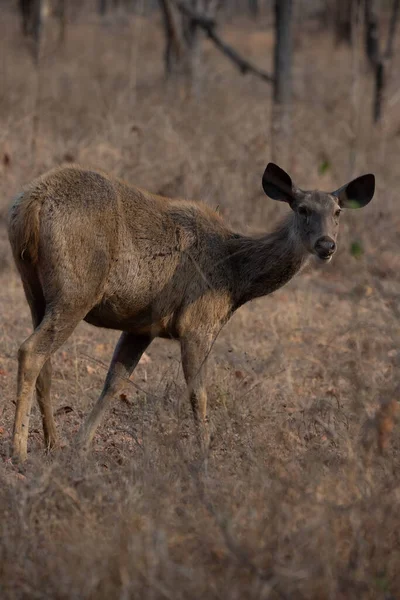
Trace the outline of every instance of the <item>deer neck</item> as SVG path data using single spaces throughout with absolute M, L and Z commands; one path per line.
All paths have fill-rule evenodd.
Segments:
M 229 240 L 229 251 L 235 279 L 235 302 L 236 308 L 253 299 L 269 294 L 286 284 L 302 267 L 308 259 L 309 254 L 301 240 L 297 224 L 296 214 L 291 214 L 271 233 L 259 238 L 239 236 Z

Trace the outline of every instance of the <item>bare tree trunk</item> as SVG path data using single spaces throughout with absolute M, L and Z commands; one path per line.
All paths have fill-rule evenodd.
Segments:
M 272 131 L 272 150 L 274 158 L 288 165 L 290 158 L 291 114 L 292 84 L 292 30 L 293 4 L 292 0 L 275 0 L 275 40 L 274 63 L 274 82 L 273 99 L 272 122 L 271 133 Z
M 163 17 L 165 36 L 165 48 L 164 52 L 165 70 L 167 76 L 170 76 L 174 72 L 178 71 L 181 67 L 184 59 L 184 43 L 181 37 L 181 33 L 180 29 L 179 20 L 180 15 L 177 14 L 175 9 L 170 0 L 159 0 Z
M 389 32 L 386 49 L 385 54 L 386 59 L 391 59 L 393 56 L 393 48 L 395 35 L 398 19 L 399 14 L 400 0 L 393 0 L 392 13 L 390 23 Z
M 187 7 L 183 2 L 176 0 L 175 3 L 179 10 L 186 16 L 192 19 L 200 29 L 204 31 L 208 39 L 212 41 L 216 48 L 234 63 L 242 74 L 250 73 L 269 83 L 273 83 L 273 76 L 269 73 L 251 63 L 241 54 L 231 46 L 224 41 L 219 35 L 217 31 L 217 23 L 214 17 L 194 12 Z M 211 15 L 216 14 L 212 11 L 219 9 L 219 2 L 215 0 L 209 4 L 212 9 Z
M 58 0 L 57 12 L 57 16 L 59 23 L 59 44 L 61 45 L 65 43 L 67 24 L 66 0 Z
M 375 0 L 365 0 L 365 48 L 367 57 L 374 74 L 375 82 L 373 112 L 373 119 L 375 123 L 380 120 L 382 111 L 382 106 L 383 90 L 385 83 L 384 79 L 385 75 L 384 70 L 384 58 L 380 51 L 379 38 L 379 30 L 377 6 Z
M 41 42 L 42 26 L 43 25 L 42 20 L 42 0 L 34 0 L 33 26 L 33 37 L 35 44 L 35 61 L 39 61 L 39 55 Z
M 389 32 L 385 52 L 382 51 L 379 36 L 379 24 L 378 9 L 376 0 L 364 0 L 365 4 L 365 21 L 366 25 L 365 38 L 365 47 L 368 60 L 374 73 L 375 83 L 373 117 L 375 124 L 381 120 L 382 114 L 383 97 L 386 84 L 386 75 L 388 63 L 393 55 L 393 49 L 395 33 L 399 14 L 399 0 L 393 0 Z
M 159 0 L 163 16 L 166 45 L 165 46 L 165 64 L 167 77 L 174 71 L 185 76 L 187 87 L 194 95 L 198 95 L 201 78 L 202 54 L 201 42 L 205 35 L 206 23 L 208 27 L 220 4 L 215 0 Z
M 106 14 L 107 8 L 107 0 L 98 0 L 98 13 L 102 16 L 104 16 Z
M 37 63 L 42 27 L 42 0 L 20 0 L 19 7 L 22 19 L 22 23 L 23 35 L 32 37 L 34 44 L 33 49 L 34 59 Z
M 348 146 L 349 148 L 349 158 L 348 162 L 349 168 L 348 178 L 353 178 L 357 168 L 357 159 L 360 155 L 359 151 L 361 118 L 360 102 L 361 98 L 360 81 L 360 65 L 362 49 L 362 37 L 363 21 L 361 15 L 361 10 L 359 4 L 353 3 L 352 11 L 351 36 L 352 72 L 350 102 L 350 120 L 349 125 L 350 137 Z
M 351 32 L 352 26 L 352 22 L 353 8 L 354 0 L 337 0 L 335 3 L 335 13 L 334 17 L 335 21 L 335 35 L 337 43 L 346 42 L 350 45 L 352 38 Z
M 197 87 L 199 75 L 199 71 L 201 60 L 201 37 L 203 33 L 199 28 L 195 21 L 183 14 L 182 17 L 182 23 L 183 35 L 186 43 L 187 63 L 189 84 L 191 87 L 196 96 L 198 91 Z M 204 2 L 201 0 L 185 0 L 188 7 L 198 14 L 205 14 L 204 7 Z
M 255 19 L 259 14 L 259 0 L 249 0 L 249 9 L 251 14 Z
M 202 41 L 205 35 L 203 30 L 196 21 L 182 14 L 182 20 L 183 32 L 186 43 L 187 51 L 187 67 L 188 85 L 193 96 L 197 97 L 200 93 L 202 77 Z M 206 18 L 213 18 L 218 8 L 218 3 L 213 0 L 186 0 L 186 4 L 195 14 L 202 15 Z
M 371 66 L 375 66 L 380 60 L 379 37 L 378 12 L 376 0 L 364 0 L 365 12 L 365 17 L 366 35 L 365 39 L 366 53 Z
M 31 22 L 31 18 L 32 2 L 29 0 L 19 0 L 19 9 L 21 14 L 22 22 L 22 29 L 23 35 L 27 36 L 30 34 Z

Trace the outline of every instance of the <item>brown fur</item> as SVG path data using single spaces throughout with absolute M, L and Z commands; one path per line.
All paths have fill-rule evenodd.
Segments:
M 260 238 L 249 238 L 233 232 L 215 211 L 202 203 L 164 198 L 131 186 L 107 174 L 71 165 L 55 169 L 32 182 L 15 200 L 10 210 L 9 238 L 31 310 L 34 332 L 22 345 L 19 352 L 18 391 L 14 436 L 14 453 L 20 460 L 26 457 L 30 408 L 35 385 L 43 419 L 46 446 L 55 445 L 56 436 L 50 398 L 51 356 L 64 342 L 82 319 L 94 325 L 122 331 L 106 380 L 102 394 L 82 428 L 79 437 L 82 446 L 87 447 L 111 398 L 119 392 L 124 381 L 132 372 L 144 351 L 156 336 L 180 340 L 183 366 L 201 443 L 206 449 L 209 440 L 206 405 L 205 376 L 206 360 L 216 336 L 235 310 L 245 302 L 276 290 L 296 274 L 311 253 L 321 253 L 320 241 L 336 239 L 339 199 L 329 193 L 293 191 L 290 202 L 293 212 L 274 232 Z M 289 175 L 277 184 L 275 171 L 263 181 L 273 199 L 287 199 Z M 308 206 L 312 218 L 306 221 L 297 209 L 296 201 Z

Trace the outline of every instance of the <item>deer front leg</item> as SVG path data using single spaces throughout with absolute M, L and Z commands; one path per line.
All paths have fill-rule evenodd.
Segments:
M 83 451 L 87 450 L 91 442 L 95 432 L 111 400 L 118 394 L 137 365 L 143 353 L 152 341 L 152 337 L 141 335 L 135 335 L 125 332 L 122 333 L 115 349 L 111 363 L 102 392 L 100 396 L 86 420 L 83 424 L 78 434 L 78 445 Z
M 188 386 L 189 394 L 196 427 L 198 440 L 202 451 L 207 454 L 209 448 L 210 440 L 209 426 L 207 412 L 206 373 L 206 368 L 207 360 L 212 344 L 212 340 L 209 335 L 201 336 L 197 334 L 196 335 L 185 337 L 181 339 L 181 348 L 183 372 Z

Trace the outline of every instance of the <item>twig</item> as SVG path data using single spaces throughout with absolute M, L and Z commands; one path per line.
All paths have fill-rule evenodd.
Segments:
M 314 418 L 315 422 L 319 424 L 325 431 L 328 436 L 335 442 L 336 442 L 338 437 L 336 433 L 332 427 L 331 427 L 326 423 L 319 417 L 318 416 L 314 416 Z
M 135 432 L 131 429 L 120 427 L 118 427 L 114 430 L 121 433 L 129 434 L 143 453 L 145 452 L 143 445 L 139 440 Z

